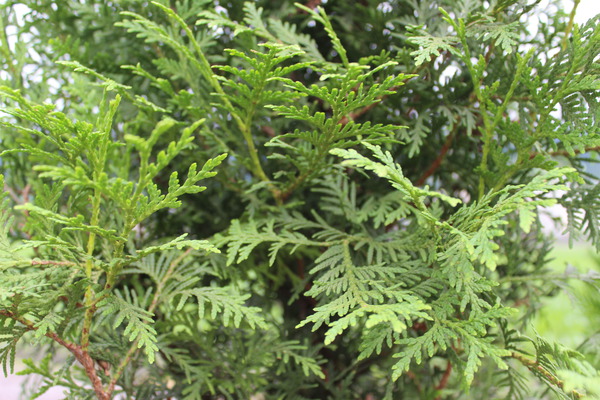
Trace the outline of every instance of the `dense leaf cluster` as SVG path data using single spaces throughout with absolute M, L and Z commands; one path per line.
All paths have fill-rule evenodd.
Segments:
M 599 68 L 600 28 L 597 17 L 581 27 L 562 11 L 550 13 L 534 34 L 521 21 L 540 9 L 521 0 L 478 0 L 318 2 L 218 1 L 10 1 L 1 10 L 0 160 L 3 171 L 0 228 L 0 356 L 5 373 L 13 372 L 18 344 L 28 339 L 48 354 L 40 362 L 26 361 L 26 373 L 41 375 L 38 394 L 58 385 L 67 389 L 66 398 L 205 399 L 390 399 L 529 398 L 553 393 L 564 399 L 598 396 L 598 373 L 589 344 L 574 351 L 540 338 L 524 336 L 528 320 L 547 298 L 576 278 L 597 286 L 598 274 L 555 273 L 547 267 L 552 240 L 542 229 L 540 214 L 558 202 L 568 210 L 568 231 L 574 239 L 582 235 L 600 248 L 598 181 L 584 167 L 600 146 Z M 65 351 L 67 360 L 53 365 L 52 355 Z

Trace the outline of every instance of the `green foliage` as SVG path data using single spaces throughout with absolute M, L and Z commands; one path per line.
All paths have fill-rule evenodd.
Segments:
M 575 278 L 598 288 L 597 273 L 554 273 L 547 268 L 552 241 L 539 219 L 551 205 L 565 206 L 572 240 L 584 236 L 600 248 L 597 177 L 585 170 L 600 146 L 598 59 L 600 29 L 597 18 L 580 27 L 562 12 L 550 16 L 534 36 L 522 23 L 536 8 L 518 0 L 490 2 L 440 0 L 432 3 L 411 0 L 309 3 L 250 1 L 34 1 L 10 1 L 0 12 L 0 167 L 0 358 L 5 374 L 13 373 L 19 347 L 29 342 L 41 349 L 42 360 L 25 360 L 24 374 L 40 375 L 37 396 L 56 385 L 68 389 L 68 398 L 295 399 L 383 399 L 551 398 L 595 398 L 598 378 L 597 349 L 578 352 L 522 333 L 532 315 Z M 60 349 L 69 353 L 65 362 L 52 357 Z

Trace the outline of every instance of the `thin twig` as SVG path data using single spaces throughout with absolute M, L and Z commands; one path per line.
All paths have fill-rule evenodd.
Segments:
M 21 202 L 19 198 L 15 193 L 13 189 L 6 184 L 4 186 L 4 190 L 9 196 L 16 204 L 21 204 Z
M 109 400 L 110 396 L 106 391 L 105 393 L 101 380 L 96 372 L 94 359 L 90 356 L 88 352 L 83 350 L 81 346 L 63 339 L 53 332 L 46 332 L 45 336 L 56 342 L 71 352 L 75 357 L 79 363 L 83 366 L 86 373 L 92 384 L 97 397 L 100 400 Z M 0 315 L 10 318 L 22 324 L 29 331 L 35 331 L 38 329 L 33 322 L 21 317 L 10 311 L 6 310 L 0 310 Z
M 32 266 L 39 265 L 46 265 L 67 266 L 73 266 L 80 265 L 74 262 L 64 261 L 42 260 L 31 260 L 31 264 Z
M 548 382 L 564 391 L 564 382 L 559 379 L 539 363 L 536 361 L 528 358 L 523 355 L 516 352 L 512 352 L 510 356 L 511 357 L 517 360 L 531 371 L 536 374 L 541 374 Z M 575 398 L 580 399 L 584 397 L 584 395 L 576 390 L 572 390 L 571 393 Z
M 565 30 L 565 34 L 562 40 L 561 46 L 563 51 L 567 49 L 567 45 L 568 39 L 574 24 L 574 20 L 577 8 L 580 2 L 580 0 L 574 0 L 574 5 L 572 11 L 571 11 L 568 24 Z

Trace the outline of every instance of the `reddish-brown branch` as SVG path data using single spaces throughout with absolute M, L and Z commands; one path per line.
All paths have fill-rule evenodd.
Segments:
M 455 135 L 456 128 L 448 136 L 441 149 L 439 154 L 429 167 L 415 183 L 416 186 L 422 186 L 429 177 L 435 173 L 435 172 L 440 166 L 445 157 L 446 154 L 450 148 Z
M 295 189 L 299 187 L 310 174 L 307 172 L 305 172 L 300 175 L 297 176 L 290 186 L 280 193 L 280 198 L 282 202 L 285 202 L 288 198 L 295 190 Z
M 31 185 L 27 184 L 20 192 L 20 198 L 14 190 L 5 183 L 4 186 L 4 191 L 7 192 L 16 205 L 21 205 L 27 203 L 28 196 L 31 189 Z M 20 222 L 19 227 L 20 231 L 24 234 L 27 239 L 31 239 L 31 235 L 28 233 L 23 231 L 23 227 L 25 226 L 25 222 Z M 29 210 L 24 210 L 23 212 L 25 217 L 29 216 Z M 34 249 L 37 255 L 37 248 Z
M 4 192 L 5 190 L 16 204 L 24 204 L 26 203 L 29 196 L 29 193 L 31 189 L 31 185 L 27 184 L 20 192 L 20 199 L 19 197 L 12 188 L 5 184 L 4 187 Z M 24 211 L 25 215 L 28 215 L 28 211 L 26 210 Z
M 348 116 L 342 117 L 339 123 L 345 126 L 350 120 L 354 121 L 378 105 L 390 95 L 383 95 L 376 101 L 359 109 L 349 113 Z M 421 65 L 412 73 L 405 79 L 405 82 L 411 79 L 416 75 L 423 69 L 423 65 Z M 400 88 L 400 86 L 396 86 L 389 89 L 388 90 L 394 93 Z M 360 86 L 359 84 L 352 90 L 356 91 Z
M 444 389 L 447 385 L 452 371 L 452 365 L 450 361 L 448 359 L 446 369 L 439 383 L 436 387 L 436 390 L 440 390 Z M 442 396 L 440 395 L 438 396 L 437 396 L 435 400 L 441 400 Z
M 261 131 L 266 134 L 269 138 L 273 138 L 273 137 L 277 136 L 275 131 L 271 126 L 263 125 L 265 126 L 261 126 Z
M 347 117 L 345 116 L 340 120 L 340 124 L 345 125 L 351 120 L 353 121 L 360 117 L 380 103 L 380 102 L 388 96 L 382 96 L 378 102 L 372 103 L 362 108 L 350 113 Z M 396 87 L 393 88 L 389 90 L 395 90 L 398 88 Z
M 47 332 L 45 335 L 67 349 L 73 354 L 79 363 L 83 366 L 86 373 L 92 384 L 97 397 L 100 400 L 110 400 L 110 396 L 105 392 L 101 380 L 96 372 L 94 359 L 90 356 L 88 352 L 83 350 L 79 345 L 70 342 L 63 339 L 53 332 Z M 27 330 L 34 331 L 37 329 L 32 322 L 22 317 L 18 316 L 12 312 L 7 310 L 0 310 L 0 315 L 10 318 L 24 325 Z
M 5 184 L 4 186 L 4 190 L 9 196 L 16 204 L 20 204 L 21 203 L 19 198 L 16 194 L 12 188 Z
M 321 4 L 322 0 L 310 0 L 306 3 L 306 7 L 311 9 L 313 10 L 318 6 Z
M 348 116 L 344 116 L 339 122 L 340 124 L 345 125 L 351 120 L 354 121 L 378 105 L 390 95 L 385 95 L 378 98 L 380 100 L 363 107 L 348 114 Z M 396 86 L 389 89 L 387 89 L 395 93 L 399 88 L 401 86 Z M 416 75 L 420 71 L 421 67 L 420 67 L 412 74 Z M 412 76 L 410 76 L 404 80 L 406 81 L 412 78 Z M 353 90 L 355 90 L 359 87 L 358 87 Z
M 348 121 L 354 121 L 366 113 L 387 98 L 389 95 L 385 95 L 378 98 L 380 100 L 349 113 L 347 116 L 344 116 L 336 122 L 344 126 L 350 122 Z M 278 193 L 278 200 L 284 203 L 289 197 L 311 174 L 305 172 L 304 174 L 298 175 L 294 181 L 284 190 Z M 405 82 L 414 77 L 411 75 L 417 75 L 424 68 L 425 64 L 422 64 L 409 76 L 405 78 Z M 395 92 L 400 86 L 389 88 L 390 91 Z M 316 99 L 322 106 L 324 103 L 322 99 Z M 268 130 L 263 130 L 266 134 L 270 136 L 271 132 Z M 308 8 L 313 0 L 312 0 L 307 3 Z M 320 1 L 314 1 L 315 7 Z M 357 90 L 359 86 L 358 86 L 352 90 Z
M 23 189 L 21 193 L 22 201 L 23 199 L 23 204 L 26 203 L 27 203 L 29 197 L 29 193 L 31 189 L 31 185 L 29 184 L 27 184 Z M 25 209 L 24 214 L 27 216 L 29 216 L 29 211 Z
M 406 376 L 407 376 L 413 381 L 418 392 L 418 393 L 422 393 L 422 390 L 421 385 L 417 376 L 414 372 L 409 370 L 409 371 L 406 372 Z

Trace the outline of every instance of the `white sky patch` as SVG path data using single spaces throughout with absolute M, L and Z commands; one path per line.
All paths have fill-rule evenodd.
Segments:
M 376 8 L 384 13 L 387 13 L 393 11 L 393 7 L 388 1 L 380 3 Z
M 574 22 L 578 24 L 585 24 L 590 19 L 600 14 L 600 0 L 581 0 L 576 11 Z M 541 13 L 537 15 L 533 14 L 525 15 L 521 18 L 521 23 L 528 23 L 529 31 L 534 35 L 537 31 L 537 26 L 539 22 L 548 22 L 548 17 L 544 14 Z M 562 10 L 569 16 L 574 6 L 574 0 L 562 0 Z M 536 7 L 537 10 L 545 10 L 549 8 L 549 0 L 542 0 Z
M 582 0 L 578 6 L 575 17 L 574 21 L 579 24 L 583 24 L 600 13 L 600 0 Z M 568 0 L 564 2 L 567 7 L 568 12 L 572 11 L 573 4 L 573 0 Z
M 579 24 L 583 24 L 600 13 L 600 0 L 580 0 L 576 13 L 575 17 L 574 22 Z M 573 8 L 574 4 L 574 0 L 562 0 L 562 9 L 568 16 Z M 535 7 L 538 9 L 544 9 L 548 7 L 549 1 L 547 0 L 543 0 Z

